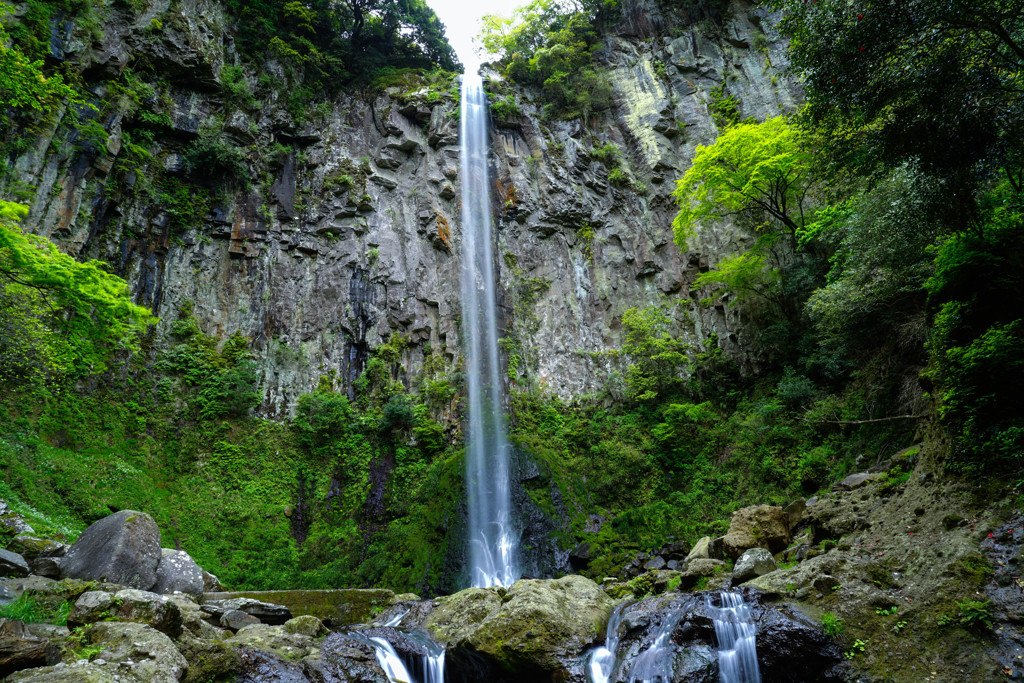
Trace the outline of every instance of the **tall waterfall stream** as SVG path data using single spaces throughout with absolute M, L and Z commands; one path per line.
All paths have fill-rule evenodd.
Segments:
M 509 445 L 502 402 L 502 376 L 498 351 L 496 290 L 492 234 L 488 157 L 489 148 L 487 100 L 481 76 L 468 70 L 463 76 L 461 94 L 460 152 L 462 247 L 463 262 L 461 279 L 462 321 L 468 388 L 468 426 L 466 442 L 466 486 L 468 502 L 469 564 L 471 585 L 476 587 L 509 586 L 519 578 L 517 555 L 518 540 L 512 524 L 509 478 Z

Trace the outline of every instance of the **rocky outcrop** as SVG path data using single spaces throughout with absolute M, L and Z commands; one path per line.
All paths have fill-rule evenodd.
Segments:
M 594 582 L 579 576 L 569 576 L 556 580 L 519 580 L 502 595 L 495 591 L 472 588 L 437 600 L 436 607 L 426 620 L 426 629 L 441 643 L 456 648 L 450 655 L 455 659 L 468 651 L 486 655 L 498 669 L 517 671 L 525 675 L 532 671 L 539 676 L 564 677 L 579 671 L 581 654 L 599 638 L 608 620 L 614 603 Z
M 29 567 L 24 557 L 19 554 L 0 548 L 0 576 L 5 577 L 25 577 L 29 575 Z
M 746 551 L 752 548 L 766 548 L 773 554 L 785 549 L 790 540 L 789 517 L 781 507 L 763 505 L 744 508 L 733 513 L 728 532 L 723 539 L 723 548 L 726 555 L 733 559 L 737 559 Z
M 71 578 L 108 581 L 144 590 L 151 588 L 156 582 L 158 564 L 161 558 L 160 531 L 152 517 L 143 512 L 124 510 L 104 518 L 90 525 L 68 551 L 60 564 L 64 575 Z
M 67 619 L 69 627 L 73 628 L 109 619 L 146 624 L 175 639 L 182 631 L 182 616 L 179 606 L 166 597 L 153 593 L 132 589 L 125 589 L 112 594 L 99 591 L 90 591 L 81 595 L 75 603 Z
M 753 548 L 744 552 L 736 561 L 733 569 L 732 584 L 737 585 L 771 572 L 778 568 L 772 554 L 764 548 Z
M 156 581 L 152 588 L 154 592 L 162 594 L 181 592 L 198 598 L 203 595 L 205 588 L 205 582 L 202 569 L 195 562 L 187 552 L 163 548 L 161 552 L 161 558 L 156 570 Z

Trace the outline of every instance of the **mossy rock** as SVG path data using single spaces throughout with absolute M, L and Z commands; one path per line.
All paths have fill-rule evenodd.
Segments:
M 615 603 L 596 583 L 581 576 L 567 576 L 556 580 L 519 580 L 502 597 L 497 592 L 474 588 L 438 600 L 436 608 L 427 620 L 426 627 L 439 641 L 451 646 L 467 647 L 490 656 L 504 670 L 522 672 L 541 671 L 564 677 L 586 649 L 600 639 Z

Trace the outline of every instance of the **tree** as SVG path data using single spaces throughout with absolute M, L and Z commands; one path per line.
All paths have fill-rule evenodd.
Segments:
M 677 185 L 673 195 L 681 208 L 673 223 L 676 243 L 684 249 L 700 223 L 741 215 L 753 216 L 757 232 L 763 233 L 783 231 L 793 236 L 803 228 L 807 220 L 809 194 L 813 188 L 811 139 L 799 129 L 789 124 L 784 117 L 777 117 L 762 123 L 742 123 L 728 127 L 711 146 L 697 146 L 693 164 Z
M 804 117 L 808 124 L 821 132 L 831 159 L 867 173 L 894 168 L 916 158 L 925 172 L 956 181 L 950 187 L 951 200 L 973 211 L 973 186 L 982 177 L 972 173 L 980 161 L 1000 169 L 1021 189 L 1024 142 L 1024 0 L 876 0 L 870 3 L 851 3 L 846 0 L 773 0 L 773 6 L 786 12 L 780 29 L 789 36 L 792 67 L 803 76 L 807 101 Z
M 156 321 L 147 309 L 131 302 L 126 281 L 104 270 L 105 264 L 99 261 L 79 262 L 62 252 L 46 238 L 23 232 L 18 223 L 27 213 L 27 207 L 0 200 L 0 321 L 4 334 L 0 336 L 0 350 L 6 379 L 35 379 L 56 374 L 88 375 L 104 371 L 109 354 L 116 349 L 137 350 L 139 334 Z

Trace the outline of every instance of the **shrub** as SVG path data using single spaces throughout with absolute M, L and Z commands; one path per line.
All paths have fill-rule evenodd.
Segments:
M 844 633 L 845 629 L 845 625 L 844 620 L 838 617 L 833 612 L 823 612 L 821 619 L 822 627 L 826 635 L 834 637 L 838 636 Z

